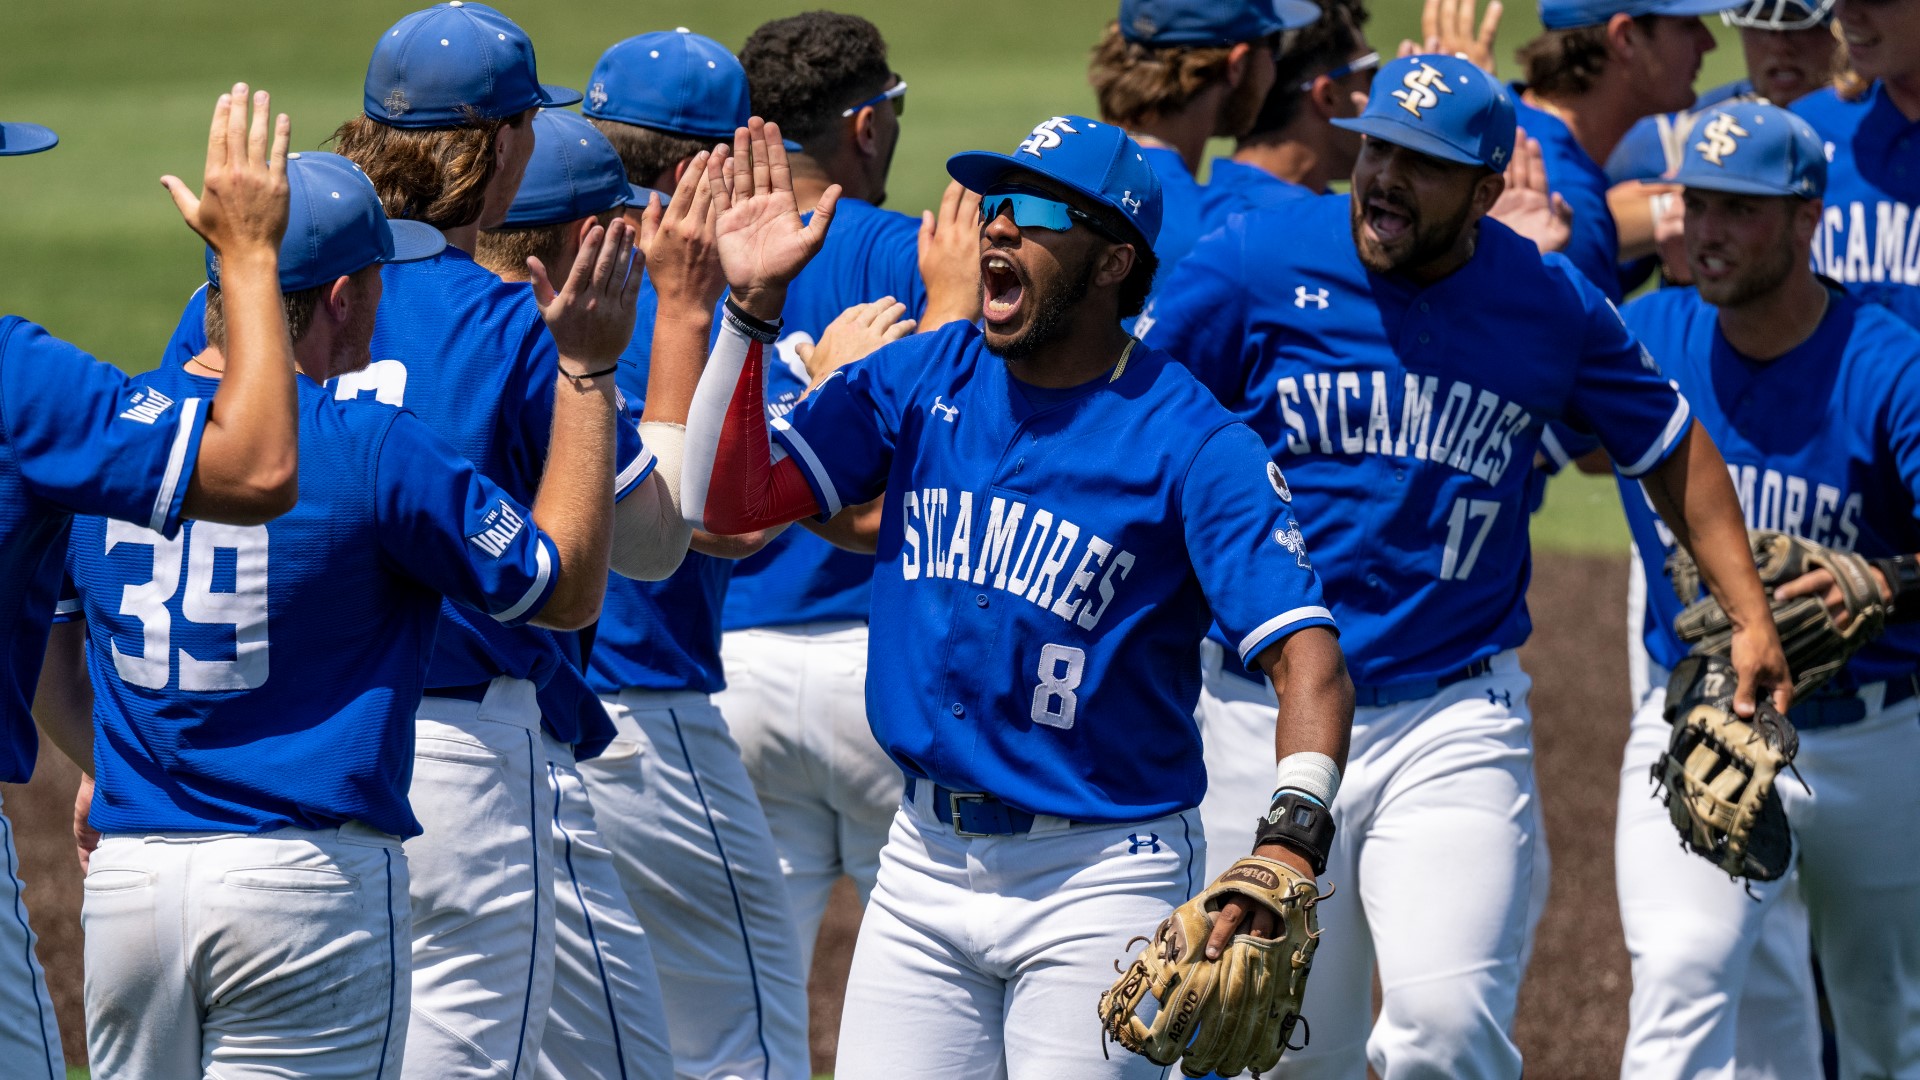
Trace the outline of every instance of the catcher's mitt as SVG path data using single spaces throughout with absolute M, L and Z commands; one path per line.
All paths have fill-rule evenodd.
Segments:
M 1175 910 L 1158 928 L 1145 947 L 1099 1001 L 1098 1010 L 1105 1031 L 1126 1048 L 1164 1066 L 1178 1061 L 1185 1076 L 1259 1074 L 1274 1067 L 1289 1044 L 1291 1032 L 1301 1020 L 1299 1010 L 1319 931 L 1314 909 L 1321 897 L 1313 880 L 1281 862 L 1251 855 L 1238 861 L 1201 893 Z M 1236 894 L 1265 905 L 1280 914 L 1280 936 L 1269 940 L 1236 933 L 1217 961 L 1205 958 L 1205 947 L 1217 910 Z M 1145 1022 L 1134 1011 L 1150 993 L 1159 1011 Z
M 1652 778 L 1661 788 L 1670 816 L 1685 846 L 1733 876 L 1765 881 L 1781 878 L 1790 864 L 1791 845 L 1786 814 L 1775 784 L 1780 772 L 1790 768 L 1797 749 L 1797 735 L 1790 722 L 1763 697 L 1751 719 L 1741 719 L 1731 708 L 1738 677 L 1728 659 L 1694 654 L 1678 663 L 1668 687 L 1665 717 L 1673 727 L 1669 748 L 1652 766 Z
M 1771 530 L 1751 531 L 1750 546 L 1762 584 L 1766 587 L 1786 659 L 1794 678 L 1794 701 L 1801 701 L 1845 666 L 1851 656 L 1883 630 L 1891 600 L 1884 595 L 1866 559 Z M 1682 603 L 1688 605 L 1675 619 L 1675 631 L 1697 653 L 1726 657 L 1731 655 L 1732 630 L 1729 620 L 1716 599 L 1700 596 L 1701 583 L 1696 565 L 1682 548 L 1668 558 L 1665 571 Z M 1773 590 L 1778 586 L 1820 568 L 1832 573 L 1851 618 L 1844 630 L 1836 625 L 1822 598 L 1816 594 L 1787 600 L 1773 600 Z

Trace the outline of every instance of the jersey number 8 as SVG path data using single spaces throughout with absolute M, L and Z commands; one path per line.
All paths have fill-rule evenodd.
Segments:
M 118 613 L 138 619 L 143 629 L 140 655 L 128 655 L 114 641 L 109 643 L 117 673 L 127 684 L 161 691 L 169 684 L 172 655 L 172 617 L 168 604 L 180 590 L 184 563 L 185 589 L 180 606 L 183 617 L 194 624 L 233 626 L 234 660 L 203 660 L 179 649 L 179 690 L 212 692 L 256 689 L 268 679 L 267 596 L 268 529 L 264 526 L 235 526 L 197 520 L 171 540 L 151 530 L 116 520 L 107 521 L 105 552 L 124 544 L 150 546 L 153 553 L 151 575 L 147 582 L 122 587 Z M 216 560 L 221 549 L 233 552 L 233 590 L 214 590 Z
M 1038 672 L 1039 682 L 1032 697 L 1031 718 L 1034 723 L 1065 730 L 1073 727 L 1077 707 L 1077 690 L 1084 675 L 1085 653 L 1080 648 L 1047 643 L 1042 649 Z

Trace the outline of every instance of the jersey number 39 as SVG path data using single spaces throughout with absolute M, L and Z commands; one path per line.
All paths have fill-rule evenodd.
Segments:
M 168 687 L 173 656 L 171 600 L 181 593 L 181 615 L 192 624 L 232 626 L 234 635 L 233 660 L 201 659 L 179 648 L 179 690 L 206 692 L 249 690 L 262 686 L 268 677 L 267 594 L 268 535 L 266 526 L 234 526 L 197 520 L 171 541 L 151 530 L 116 520 L 108 520 L 104 547 L 109 554 L 119 545 L 140 545 L 152 548 L 151 577 L 144 583 L 122 586 L 119 613 L 138 620 L 142 628 L 142 646 L 138 656 L 123 652 L 118 641 L 109 643 L 116 669 L 123 682 L 156 691 Z M 214 590 L 216 563 L 222 550 L 232 553 L 233 587 L 230 592 Z

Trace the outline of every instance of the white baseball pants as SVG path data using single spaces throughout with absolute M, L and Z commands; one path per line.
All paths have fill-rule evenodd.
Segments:
M 545 740 L 553 823 L 552 852 L 555 885 L 556 949 L 552 1004 L 541 1043 L 537 1075 L 544 1080 L 646 1080 L 671 1076 L 673 1069 L 660 987 L 649 943 L 621 883 L 612 854 L 598 828 L 593 809 L 570 747 L 547 734 Z
M 605 753 L 578 766 L 623 884 L 652 948 L 664 1000 L 676 1076 L 685 1080 L 808 1080 L 810 1065 L 805 977 L 778 859 L 766 820 L 724 721 L 705 695 L 691 692 L 665 693 L 630 690 L 603 699 L 619 735 Z
M 1517 1080 L 1522 1061 L 1510 1034 L 1517 995 L 1548 884 L 1547 854 L 1532 765 L 1528 695 L 1531 683 L 1512 651 L 1495 656 L 1491 673 L 1447 686 L 1432 698 L 1356 710 L 1349 759 L 1332 809 L 1338 831 L 1322 885 L 1334 891 L 1317 909 L 1323 930 L 1303 1008 L 1311 1039 L 1306 1050 L 1287 1052 L 1274 1075 L 1289 1080 L 1364 1080 L 1369 1064 L 1383 1080 Z M 1256 699 L 1241 688 L 1254 685 L 1215 670 L 1202 689 L 1203 738 L 1217 744 L 1219 732 L 1246 731 L 1242 755 L 1270 762 L 1276 704 L 1270 690 Z M 1384 1002 L 1377 1023 L 1371 1019 L 1371 980 L 1377 965 Z M 1213 745 L 1209 759 L 1231 747 Z
M 1094 1005 L 1116 978 L 1115 962 L 1128 960 L 1128 939 L 1151 931 L 1177 906 L 1204 886 L 1205 842 L 1198 813 L 1191 811 L 1133 825 L 1071 825 L 1057 818 L 1041 818 L 1030 834 L 971 838 L 958 836 L 932 813 L 930 784 L 919 783 L 913 800 L 898 811 L 860 930 L 846 992 L 835 1080 L 1054 1080 L 1159 1080 L 1168 1070 L 1105 1040 Z
M 1819 1075 L 1820 1036 L 1807 964 L 1808 934 L 1821 961 L 1844 1078 L 1920 1077 L 1920 786 L 1913 781 L 1920 756 L 1920 699 L 1880 709 L 1883 685 L 1865 689 L 1866 718 L 1853 724 L 1802 731 L 1796 765 L 1807 786 L 1787 774 L 1777 781 L 1795 841 L 1797 875 L 1747 890 L 1701 858 L 1680 849 L 1678 837 L 1647 778 L 1651 764 L 1668 745 L 1670 729 L 1663 719 L 1665 672 L 1654 667 L 1654 686 L 1635 715 L 1622 769 L 1616 848 L 1617 888 L 1634 978 L 1624 1078 L 1783 1078 Z
M 100 1080 L 324 1078 L 339 1080 L 398 1078 L 409 1024 L 408 866 L 398 839 L 351 822 L 336 829 L 106 836 L 93 854 L 84 886 L 85 1001 L 92 1075 Z
M 555 916 L 551 839 L 553 826 L 540 713 L 531 681 L 495 678 L 481 702 L 425 697 L 416 712 L 414 769 L 409 798 L 425 832 L 405 843 L 411 872 L 413 990 L 404 1075 L 411 1080 L 516 1080 L 534 1075 L 553 988 Z
M 9 820 L 0 812 L 0 842 L 4 842 L 4 875 L 0 875 L 0 1061 L 11 1062 L 10 1071 L 24 1080 L 65 1080 L 65 1066 L 54 1008 L 45 984 L 44 973 L 34 951 L 37 938 L 28 921 L 17 853 Z
M 729 684 L 714 700 L 728 724 L 768 819 L 788 888 L 804 962 L 810 966 L 814 944 L 834 884 L 843 873 L 852 878 L 863 906 L 872 891 L 883 846 L 902 797 L 902 774 L 874 740 L 865 710 L 868 628 L 866 622 L 833 622 L 735 631 L 724 635 L 722 650 Z

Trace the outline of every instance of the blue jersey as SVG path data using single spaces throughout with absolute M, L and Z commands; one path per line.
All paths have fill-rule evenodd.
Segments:
M 807 389 L 810 380 L 795 348 L 800 342 L 812 343 L 845 308 L 891 295 L 905 304 L 911 317 L 923 314 L 928 297 L 918 269 L 918 220 L 861 201 L 842 198 L 824 247 L 790 285 L 778 360 L 771 358 L 766 370 L 766 391 L 771 416 L 783 416 Z M 736 563 L 723 607 L 725 630 L 868 618 L 872 557 L 842 550 L 801 528 L 789 528 L 758 553 Z
M 1643 117 L 1634 124 L 1608 157 L 1605 170 L 1610 181 L 1615 184 L 1631 181 L 1657 181 L 1673 177 L 1682 162 L 1694 127 L 1710 109 L 1737 99 L 1750 99 L 1756 96 L 1750 80 L 1740 79 L 1700 94 L 1691 108 L 1679 112 Z
M 556 586 L 557 554 L 525 508 L 410 414 L 375 404 L 342 404 L 303 376 L 299 384 L 300 495 L 295 509 L 261 527 L 194 522 L 171 538 L 127 522 L 89 516 L 75 519 L 68 562 L 89 628 L 89 664 L 95 691 L 95 799 L 89 821 L 103 832 L 325 828 L 354 820 L 403 838 L 421 831 L 407 801 L 412 759 L 412 717 L 421 695 L 443 596 L 479 609 L 476 617 L 515 626 L 539 611 Z M 165 366 L 140 378 L 149 391 L 172 398 L 211 397 L 218 382 Z
M 888 346 L 826 381 L 773 431 L 801 468 L 826 514 L 886 494 L 876 556 L 866 707 L 876 738 L 905 773 L 959 790 L 989 792 L 1026 811 L 1094 822 L 1139 821 L 1197 806 L 1206 786 L 1199 737 L 1192 716 L 1200 685 L 1195 653 L 1212 617 L 1229 630 L 1243 662 L 1300 628 L 1331 625 L 1282 476 L 1251 431 L 1234 420 L 1171 356 L 1140 345 L 1114 371 L 1072 391 L 1042 390 L 1016 382 L 973 325 L 958 323 Z
M 1617 228 L 1606 197 L 1611 183 L 1605 170 L 1589 156 L 1562 120 L 1527 104 L 1521 96 L 1525 88 L 1517 84 L 1511 87 L 1519 127 L 1540 143 L 1549 189 L 1566 200 L 1574 214 L 1569 241 L 1562 253 L 1611 301 L 1618 303 L 1622 298 Z
M 1260 167 L 1222 157 L 1213 159 L 1208 183 L 1202 191 L 1203 205 L 1202 232 L 1210 232 L 1224 225 L 1229 216 L 1273 207 L 1298 199 L 1312 197 L 1316 193 L 1305 187 L 1277 176 Z
M 456 247 L 434 258 L 382 267 L 383 291 L 372 344 L 373 364 L 330 383 L 339 400 L 365 398 L 407 408 L 521 504 L 531 505 L 537 492 L 553 427 L 553 386 L 558 376 L 558 352 L 526 284 L 504 282 Z M 505 627 L 450 603 L 442 606 L 444 620 L 426 683 L 430 690 L 477 686 L 504 674 L 544 686 L 575 649 L 547 631 L 532 627 Z M 616 499 L 644 481 L 654 464 L 632 423 L 617 422 Z M 189 358 L 204 348 L 204 290 L 190 303 L 167 353 L 170 359 Z M 585 735 L 556 711 L 548 714 L 548 727 L 561 742 L 581 743 Z
M 1667 289 L 1634 301 L 1622 311 L 1628 325 L 1659 357 L 1726 460 L 1749 527 L 1779 530 L 1828 546 L 1876 558 L 1920 551 L 1916 503 L 1920 496 L 1920 335 L 1880 308 L 1854 299 L 1835 287 L 1826 316 L 1812 337 L 1780 358 L 1758 363 L 1738 354 L 1718 331 L 1717 311 L 1690 288 Z M 1620 480 L 1623 505 L 1649 581 L 1644 636 L 1651 660 L 1671 669 L 1687 651 L 1671 628 L 1682 604 L 1661 576 L 1665 558 L 1674 548 L 1674 537 L 1658 519 L 1638 481 Z M 1852 659 L 1848 673 L 1861 685 L 1912 673 L 1920 659 L 1920 624 L 1893 625 Z
M 1153 248 L 1164 272 L 1180 261 L 1206 231 L 1207 191 L 1189 169 L 1178 151 L 1162 146 L 1146 146 L 1141 149 L 1161 186 L 1162 223 Z
M 30 707 L 36 689 L 58 588 L 72 513 L 104 514 L 170 537 L 178 534 L 185 495 L 197 458 L 210 402 L 192 395 L 167 395 L 130 384 L 118 370 L 53 337 L 44 328 L 14 316 L 0 316 L 0 636 L 5 685 L 0 687 L 0 783 L 25 783 L 31 775 L 38 747 Z
M 1866 298 L 1885 305 L 1913 325 L 1920 325 L 1920 299 L 1913 294 L 1920 283 L 1920 121 L 1908 121 L 1881 85 L 1877 82 L 1861 101 L 1845 102 L 1829 87 L 1795 100 L 1790 109 L 1805 118 L 1825 142 L 1829 164 L 1823 221 L 1813 245 L 1814 268 Z
M 1475 253 L 1466 265 L 1428 288 L 1366 270 L 1354 249 L 1348 196 L 1336 194 L 1249 216 L 1201 243 L 1159 304 L 1149 341 L 1186 361 L 1203 382 L 1265 438 L 1312 518 L 1310 534 L 1355 683 L 1378 686 L 1438 679 L 1524 641 L 1531 630 L 1524 599 L 1530 571 L 1526 491 L 1544 423 L 1555 419 L 1593 434 L 1636 477 L 1666 458 L 1686 430 L 1688 410 L 1597 289 L 1559 255 L 1542 256 L 1532 243 L 1490 219 L 1482 220 Z
M 586 682 L 595 693 L 611 694 L 630 687 L 663 691 L 689 690 L 715 694 L 726 685 L 720 657 L 720 613 L 735 562 L 690 551 L 674 573 L 662 581 L 638 581 L 611 574 L 586 673 Z M 635 333 L 616 376 L 631 419 L 637 423 L 643 410 L 658 297 L 649 281 L 643 281 Z

